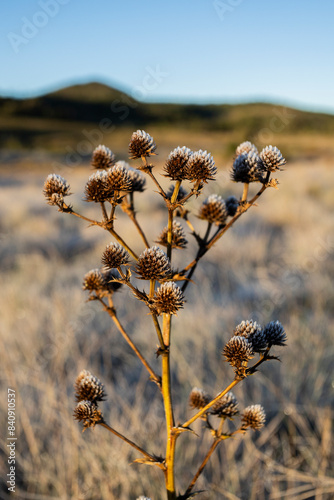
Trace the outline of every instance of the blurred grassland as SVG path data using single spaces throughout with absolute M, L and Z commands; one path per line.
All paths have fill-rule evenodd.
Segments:
M 279 191 L 268 189 L 253 208 L 216 244 L 199 265 L 187 294 L 185 307 L 173 321 L 172 371 L 176 422 L 191 416 L 187 401 L 192 386 L 202 387 L 213 395 L 233 379 L 233 371 L 222 359 L 221 350 L 240 320 L 253 318 L 263 324 L 274 319 L 282 322 L 288 334 L 288 347 L 275 350 L 283 362 L 266 363 L 258 372 L 234 390 L 242 408 L 249 404 L 262 403 L 269 421 L 263 431 L 222 443 L 197 485 L 198 489 L 211 490 L 197 498 L 254 500 L 297 499 L 331 500 L 334 496 L 333 396 L 334 223 L 333 143 L 320 135 L 311 143 L 306 133 L 290 139 L 288 134 L 281 136 L 277 145 L 289 159 L 285 172 L 279 173 Z M 72 418 L 74 404 L 73 383 L 80 370 L 86 368 L 103 380 L 109 400 L 103 404 L 104 416 L 111 425 L 153 453 L 163 453 L 164 432 L 162 403 L 156 386 L 149 382 L 146 373 L 97 303 L 84 301 L 88 298 L 81 288 L 83 276 L 88 270 L 100 266 L 100 255 L 111 237 L 102 231 L 46 205 L 41 193 L 45 176 L 64 160 L 50 154 L 34 152 L 16 156 L 9 154 L 1 169 L 0 223 L 1 235 L 1 276 L 0 299 L 2 305 L 0 347 L 2 353 L 0 419 L 2 429 L 6 429 L 6 389 L 11 386 L 17 390 L 17 499 L 135 500 L 142 493 L 156 500 L 164 499 L 161 474 L 152 468 L 129 463 L 138 456 L 100 427 L 81 434 L 80 426 Z M 169 151 L 178 145 L 206 149 L 213 153 L 219 168 L 216 183 L 209 183 L 201 197 L 190 204 L 193 225 L 204 230 L 203 222 L 196 219 L 197 208 L 207 195 L 215 192 L 225 197 L 234 194 L 240 197 L 242 186 L 229 182 L 230 155 L 226 133 L 176 130 L 159 126 L 148 129 L 157 141 L 159 155 L 153 160 L 159 172 Z M 128 332 L 159 372 L 159 362 L 155 356 L 156 340 L 150 319 L 144 307 L 124 289 L 114 296 L 119 315 Z M 210 444 L 210 432 L 201 433 L 202 422 L 196 422 L 193 429 L 201 436 L 187 435 L 179 437 L 177 448 L 177 471 L 180 488 L 184 491 Z M 148 189 L 137 197 L 138 218 L 152 243 L 166 223 L 159 195 Z M 82 201 L 83 188 L 92 168 L 87 163 L 63 170 L 74 194 L 70 199 L 78 211 L 99 218 L 99 207 Z M 125 160 L 130 131 L 123 129 L 105 137 L 105 143 Z M 117 219 L 120 234 L 139 252 L 144 248 L 123 213 Z M 194 258 L 195 244 L 189 236 L 189 252 L 176 251 L 174 265 L 180 268 Z M 6 442 L 4 434 L 1 438 L 1 478 L 7 477 Z M 294 148 L 309 151 L 305 156 L 294 154 Z M 168 185 L 167 179 L 157 174 L 164 187 Z M 4 484 L 2 498 L 9 498 Z

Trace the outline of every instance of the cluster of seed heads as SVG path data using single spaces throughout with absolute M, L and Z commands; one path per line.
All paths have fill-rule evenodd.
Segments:
M 188 244 L 184 228 L 172 218 L 180 215 L 191 228 L 191 223 L 184 205 L 192 195 L 198 196 L 205 183 L 214 179 L 218 169 L 211 154 L 203 150 L 193 151 L 185 146 L 175 148 L 169 155 L 163 167 L 164 175 L 176 183 L 165 192 L 152 174 L 153 165 L 147 163 L 147 158 L 155 155 L 157 147 L 152 137 L 143 130 L 138 130 L 132 134 L 129 146 L 130 159 L 142 159 L 142 165 L 135 170 L 126 161 L 117 161 L 113 151 L 101 144 L 93 151 L 91 165 L 95 170 L 90 176 L 85 186 L 84 201 L 102 204 L 102 222 L 91 221 L 110 231 L 120 243 L 112 242 L 105 249 L 102 255 L 102 268 L 89 271 L 84 277 L 83 288 L 90 293 L 89 300 L 99 300 L 106 306 L 104 299 L 108 298 L 108 311 L 115 311 L 112 294 L 123 284 L 129 285 L 136 298 L 145 302 L 159 327 L 158 315 L 175 315 L 183 308 L 185 299 L 181 288 L 176 284 L 178 274 L 172 270 L 170 261 L 171 249 L 184 249 Z M 260 182 L 264 188 L 276 185 L 278 181 L 269 177 L 271 173 L 282 169 L 286 162 L 278 148 L 269 145 L 260 152 L 249 140 L 238 145 L 231 173 L 232 180 L 246 184 L 241 200 L 233 196 L 223 199 L 219 194 L 212 194 L 205 199 L 198 212 L 198 217 L 208 223 L 207 234 L 203 240 L 193 231 L 198 243 L 210 244 L 209 235 L 210 230 L 223 231 L 229 217 L 237 217 L 242 213 L 248 193 L 248 183 Z M 114 214 L 118 204 L 136 223 L 134 205 L 134 192 L 144 192 L 146 179 L 143 173 L 149 174 L 155 181 L 172 217 L 155 241 L 159 246 L 150 247 L 138 224 L 138 228 L 147 248 L 137 258 L 135 253 L 114 230 L 113 224 L 116 218 Z M 273 345 L 284 346 L 287 339 L 283 326 L 277 321 L 270 322 L 263 328 L 256 321 L 248 320 L 237 325 L 230 340 L 225 344 L 222 354 L 235 371 L 235 381 L 239 381 L 255 371 L 264 360 L 273 359 L 269 352 Z M 82 370 L 75 381 L 75 390 L 77 405 L 74 411 L 74 418 L 83 423 L 84 428 L 93 427 L 98 423 L 106 425 L 98 404 L 106 398 L 103 383 L 87 370 Z M 218 430 L 213 429 L 210 422 L 215 417 L 232 419 L 239 414 L 238 401 L 232 392 L 228 392 L 217 400 L 204 390 L 194 387 L 190 393 L 189 404 L 191 408 L 200 412 L 201 417 L 216 437 L 220 437 Z M 70 185 L 60 175 L 50 174 L 44 183 L 44 194 L 49 204 L 58 206 L 60 210 L 74 213 L 71 207 L 65 206 L 64 197 L 70 195 Z M 241 413 L 241 427 L 235 432 L 260 429 L 265 424 L 265 413 L 261 405 L 251 405 Z M 128 268 L 126 275 L 121 267 L 131 265 L 130 253 L 136 261 L 133 267 L 139 279 L 150 281 L 150 293 L 141 292 L 130 282 L 131 272 Z M 189 193 L 180 185 L 183 180 L 194 183 Z M 257 354 L 259 358 L 252 367 L 247 366 Z M 151 500 L 147 497 L 140 496 L 136 500 Z M 168 256 L 159 248 L 166 247 Z M 160 349 L 163 353 L 165 335 Z
M 98 408 L 98 402 L 103 401 L 106 395 L 105 394 L 104 387 L 101 381 L 87 370 L 83 370 L 79 374 L 75 382 L 75 389 L 76 399 L 78 402 L 74 412 L 75 419 L 84 423 L 84 429 L 95 426 L 95 425 L 103 420 L 102 412 Z

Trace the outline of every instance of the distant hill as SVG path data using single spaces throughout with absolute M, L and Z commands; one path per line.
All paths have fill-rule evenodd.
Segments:
M 0 147 L 14 150 L 38 148 L 50 151 L 60 152 L 66 144 L 76 144 L 80 139 L 83 130 L 105 127 L 130 130 L 138 128 L 159 127 L 170 130 L 184 130 L 198 133 L 217 132 L 224 133 L 232 145 L 246 138 L 251 140 L 260 130 L 268 130 L 288 140 L 288 137 L 313 136 L 334 137 L 334 115 L 307 112 L 266 103 L 256 103 L 233 105 L 222 104 L 218 105 L 172 104 L 138 102 L 126 93 L 99 83 L 92 83 L 82 85 L 75 85 L 38 97 L 27 99 L 0 98 Z

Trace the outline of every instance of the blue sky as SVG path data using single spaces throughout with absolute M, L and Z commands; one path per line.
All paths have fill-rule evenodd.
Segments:
M 194 0 L 190 1 L 174 0 L 165 1 L 103 0 L 18 0 L 11 2 L 2 2 L 0 22 L 1 52 L 0 96 L 21 96 L 36 95 L 77 82 L 99 81 L 123 88 L 135 97 L 148 101 L 223 102 L 241 102 L 258 100 L 289 104 L 306 109 L 334 112 L 334 68 L 333 61 L 334 39 L 334 2 L 330 0 Z

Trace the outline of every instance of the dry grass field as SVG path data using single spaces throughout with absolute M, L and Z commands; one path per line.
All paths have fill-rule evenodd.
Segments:
M 329 500 L 334 498 L 333 402 L 334 311 L 334 159 L 332 150 L 326 156 L 290 158 L 285 172 L 279 174 L 280 190 L 268 189 L 253 209 L 246 213 L 201 262 L 187 291 L 187 303 L 173 323 L 173 396 L 178 420 L 191 416 L 187 397 L 193 386 L 202 387 L 214 394 L 233 379 L 233 370 L 223 361 L 221 350 L 240 320 L 253 318 L 262 324 L 278 319 L 285 327 L 288 337 L 288 348 L 275 348 L 282 362 L 265 363 L 258 373 L 236 387 L 234 392 L 242 406 L 261 402 L 268 416 L 265 429 L 223 443 L 198 482 L 198 489 L 211 491 L 198 496 L 203 499 L 254 500 L 295 499 Z M 87 368 L 104 381 L 108 398 L 103 407 L 107 422 L 154 453 L 161 454 L 164 440 L 163 408 L 158 390 L 97 303 L 89 302 L 82 288 L 82 278 L 87 271 L 100 265 L 100 256 L 110 238 L 108 234 L 47 205 L 42 194 L 44 178 L 54 170 L 53 161 L 46 156 L 38 161 L 31 154 L 20 160 L 4 161 L 1 170 L 0 220 L 1 384 L 0 412 L 1 434 L 1 478 L 7 478 L 6 428 L 7 388 L 15 388 L 17 397 L 17 486 L 14 498 L 32 500 L 60 499 L 89 500 L 134 500 L 141 494 L 156 500 L 164 499 L 162 476 L 153 468 L 129 463 L 138 456 L 101 427 L 83 433 L 72 417 L 74 405 L 73 383 L 80 370 Z M 210 193 L 241 195 L 241 187 L 229 181 L 229 162 L 220 161 L 217 135 L 211 144 L 207 135 L 196 143 L 194 138 L 167 133 L 163 139 L 152 132 L 159 149 L 158 168 L 169 151 L 178 145 L 207 149 L 219 155 L 217 183 L 208 184 L 202 197 L 192 203 L 194 225 L 202 226 L 195 216 L 201 199 Z M 155 359 L 156 339 L 144 307 L 123 290 L 115 296 L 116 305 L 132 337 L 159 372 L 159 360 Z M 178 474 L 182 490 L 187 486 L 210 443 L 210 435 L 205 433 L 203 438 L 188 434 L 179 438 L 177 452 Z M 138 217 L 153 242 L 165 224 L 158 195 L 147 190 L 138 197 Z M 71 201 L 79 211 L 98 216 L 98 208 L 82 201 L 82 192 L 91 169 L 87 163 L 60 173 L 67 178 L 74 194 Z M 140 253 L 142 246 L 125 217 L 119 215 L 120 230 Z M 3 481 L 1 499 L 11 498 Z M 183 254 L 179 250 L 175 263 L 182 265 Z M 193 427 L 202 437 L 200 420 Z M 189 249 L 191 261 L 195 246 L 190 241 Z

